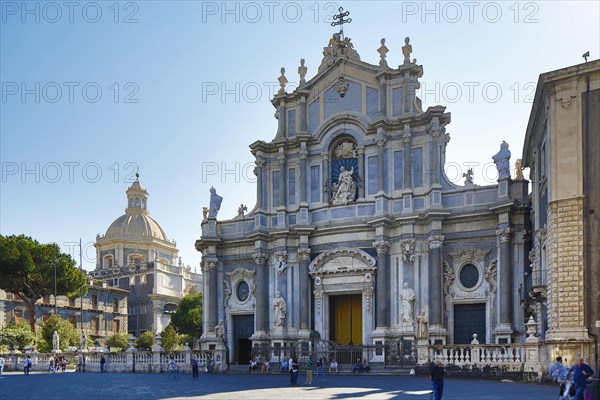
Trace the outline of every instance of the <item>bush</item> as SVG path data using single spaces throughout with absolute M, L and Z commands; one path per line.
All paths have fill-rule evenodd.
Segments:
M 193 349 L 198 349 L 198 339 L 197 339 L 190 335 L 180 335 L 180 342 L 183 347 L 187 343 L 190 348 Z
M 106 340 L 106 344 L 112 351 L 113 347 L 114 349 L 118 349 L 118 351 L 124 351 L 129 347 L 128 344 L 128 334 L 126 333 L 118 333 L 111 336 Z
M 5 352 L 13 348 L 13 346 L 22 351 L 24 348 L 33 344 L 35 336 L 27 322 L 23 320 L 16 323 L 12 323 L 4 327 L 0 331 L 0 349 Z
M 60 348 L 63 352 L 67 351 L 69 346 L 74 346 L 79 347 L 80 343 L 79 342 L 80 336 L 75 328 L 71 323 L 65 320 L 58 314 L 52 314 L 47 320 L 42 323 L 41 338 L 38 342 L 38 352 L 50 352 L 52 349 L 52 339 L 54 331 L 57 331 L 60 340 L 59 343 Z
M 146 331 L 139 335 L 135 342 L 135 345 L 138 350 L 147 351 L 151 350 L 154 343 L 154 336 L 153 332 L 149 331 Z
M 162 347 L 167 351 L 177 350 L 180 346 L 180 342 L 181 338 L 170 323 L 161 334 L 162 340 Z

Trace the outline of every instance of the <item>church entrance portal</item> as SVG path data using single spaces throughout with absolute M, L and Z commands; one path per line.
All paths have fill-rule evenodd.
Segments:
M 329 297 L 330 311 L 330 339 L 336 343 L 344 345 L 349 344 L 358 345 L 362 344 L 362 294 L 352 294 L 350 295 L 333 295 Z
M 486 315 L 485 304 L 470 304 L 454 305 L 454 344 L 469 344 L 473 339 L 473 335 L 475 332 L 480 343 L 485 343 L 486 337 Z
M 240 365 L 249 364 L 251 357 L 252 344 L 249 338 L 251 337 L 254 332 L 254 315 L 232 315 L 233 327 L 233 340 L 234 362 Z

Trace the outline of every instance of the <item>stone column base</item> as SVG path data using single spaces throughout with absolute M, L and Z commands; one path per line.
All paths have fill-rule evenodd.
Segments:
M 514 332 L 512 326 L 509 324 L 500 324 L 499 326 L 494 329 L 493 334 L 494 334 L 496 339 L 496 343 L 500 343 L 503 342 L 508 343 L 512 343 L 512 336 Z
M 428 339 L 419 339 L 417 342 L 417 365 L 427 365 L 429 362 L 429 343 Z

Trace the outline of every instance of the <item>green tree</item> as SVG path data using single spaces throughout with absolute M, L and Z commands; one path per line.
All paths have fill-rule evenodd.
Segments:
M 195 293 L 193 294 L 189 294 L 183 297 L 175 313 L 171 317 L 171 323 L 177 332 L 180 334 L 193 336 L 195 338 L 199 338 L 202 333 L 202 293 Z
M 176 350 L 180 346 L 180 342 L 181 338 L 170 323 L 161 334 L 162 340 L 162 347 L 167 351 Z
M 62 253 L 57 243 L 41 244 L 37 241 L 23 235 L 15 236 L 6 236 L 0 235 L 0 288 L 8 292 L 18 294 L 28 308 L 30 328 L 35 332 L 35 305 L 36 301 L 46 295 L 54 295 L 55 279 L 55 266 L 56 268 L 56 285 L 57 295 L 66 295 L 71 298 L 78 297 L 87 293 L 86 278 L 84 273 L 76 267 L 74 262 L 70 255 Z
M 66 351 L 69 346 L 80 346 L 79 340 L 80 336 L 78 332 L 72 324 L 64 319 L 58 314 L 54 314 L 41 324 L 41 340 L 37 344 L 39 352 L 49 352 L 52 348 L 52 341 L 54 330 L 58 333 L 60 339 L 59 343 L 61 351 Z
M 8 350 L 14 346 L 18 349 L 21 350 L 30 345 L 34 342 L 35 336 L 27 322 L 21 320 L 16 323 L 12 323 L 7 325 L 0 330 L 0 346 L 4 351 Z
M 120 350 L 120 351 L 124 351 L 129 347 L 128 344 L 128 334 L 126 333 L 118 333 L 109 337 L 106 341 L 106 345 L 111 349 L 116 348 Z
M 154 343 L 154 336 L 153 332 L 149 331 L 146 331 L 139 335 L 135 342 L 135 345 L 138 350 L 146 351 L 151 350 L 152 346 Z

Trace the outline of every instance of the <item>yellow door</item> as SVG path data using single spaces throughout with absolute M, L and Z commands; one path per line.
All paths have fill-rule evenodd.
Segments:
M 330 296 L 330 340 L 340 344 L 351 344 L 358 345 L 362 344 L 362 295 L 356 294 L 354 295 L 348 295 Z

